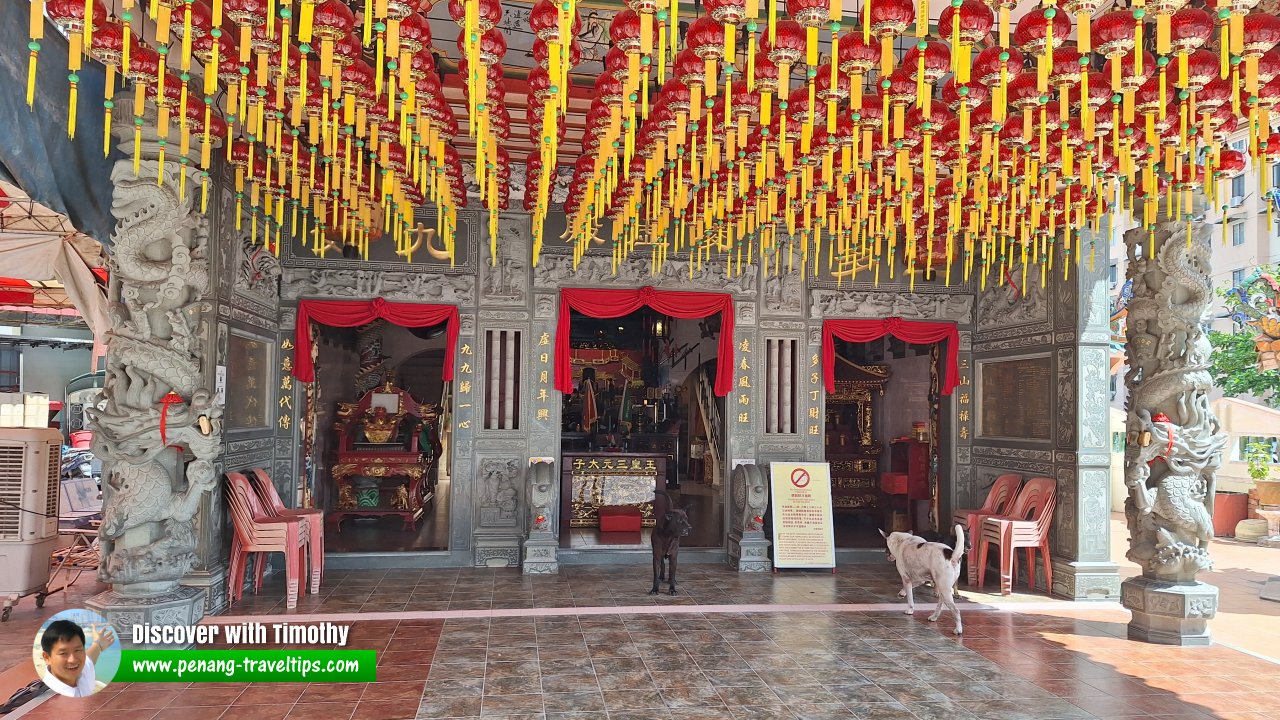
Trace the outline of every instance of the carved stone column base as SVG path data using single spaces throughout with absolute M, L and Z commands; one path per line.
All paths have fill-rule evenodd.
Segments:
M 228 568 L 224 565 L 220 565 L 208 571 L 193 571 L 187 575 L 180 581 L 183 586 L 194 588 L 205 594 L 204 614 L 209 615 L 219 615 L 225 612 L 229 606 L 229 600 L 227 595 L 228 583 Z
M 195 625 L 205 616 L 206 591 L 191 587 L 179 586 L 174 590 L 158 595 L 125 595 L 112 590 L 99 594 L 85 603 L 85 607 L 101 615 L 113 625 L 124 647 L 132 649 L 189 649 L 192 645 L 133 644 L 132 626 L 136 624 L 175 625 Z
M 764 537 L 763 533 L 756 531 L 749 532 L 742 534 L 735 530 L 729 534 L 728 559 L 730 566 L 739 572 L 770 572 L 773 568 L 769 553 L 771 542 Z
M 523 551 L 522 574 L 530 575 L 535 574 L 558 574 L 559 564 L 557 559 L 558 539 L 554 534 L 547 532 L 535 532 L 524 542 Z
M 1117 564 L 1109 562 L 1064 561 L 1054 557 L 1053 566 L 1053 595 L 1074 600 L 1087 600 L 1114 601 L 1120 597 L 1121 584 Z
M 479 567 L 490 567 L 494 568 L 509 567 L 516 567 L 520 565 L 521 539 L 515 535 L 481 534 L 477 532 L 474 536 L 474 566 Z
M 1203 582 L 1175 583 L 1140 577 L 1126 579 L 1122 584 L 1122 604 L 1134 614 L 1128 626 L 1129 639 L 1158 644 L 1188 646 L 1207 646 L 1211 641 L 1207 622 L 1216 615 L 1219 595 L 1218 587 Z

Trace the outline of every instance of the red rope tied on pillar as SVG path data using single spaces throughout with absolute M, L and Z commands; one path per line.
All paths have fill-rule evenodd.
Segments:
M 1017 285 L 1008 268 L 1006 267 L 1004 271 L 1006 281 L 1015 289 L 1015 300 L 1020 299 L 1022 293 L 1020 287 Z
M 1156 423 L 1163 423 L 1167 425 L 1167 430 L 1168 440 L 1165 458 L 1171 457 L 1174 443 L 1174 426 L 1171 418 L 1161 411 L 1153 416 L 1152 421 Z
M 160 438 L 163 445 L 167 445 L 166 428 L 167 415 L 170 405 L 176 403 L 183 403 L 183 398 L 178 394 L 171 390 L 162 398 L 161 403 L 162 408 L 159 426 Z

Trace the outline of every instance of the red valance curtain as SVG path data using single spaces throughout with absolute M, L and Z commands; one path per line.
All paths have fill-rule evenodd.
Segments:
M 835 392 L 835 351 L 834 342 L 836 338 L 850 342 L 868 342 L 890 334 L 908 343 L 929 344 L 946 341 L 946 365 L 941 384 L 941 394 L 950 395 L 959 381 L 958 362 L 959 339 L 956 325 L 952 323 L 913 321 L 892 317 L 887 319 L 865 320 L 824 320 L 823 353 L 826 392 Z
M 446 322 L 446 336 L 447 342 L 443 370 L 443 381 L 453 380 L 455 354 L 459 332 L 459 315 L 457 306 L 392 302 L 379 298 L 368 301 L 336 301 L 302 300 L 298 306 L 295 334 L 294 376 L 301 382 L 311 382 L 314 378 L 314 369 L 310 352 L 311 344 L 311 320 L 334 327 L 353 327 L 363 325 L 377 319 L 384 319 L 403 327 L 427 327 Z
M 604 319 L 622 317 L 646 306 L 670 316 L 685 319 L 701 318 L 720 313 L 721 323 L 715 391 L 717 395 L 724 396 L 732 392 L 734 371 L 734 306 L 730 294 L 670 291 L 658 291 L 650 286 L 637 289 L 610 290 L 602 289 L 562 289 L 555 350 L 555 388 L 563 393 L 571 393 L 573 389 L 572 370 L 570 360 L 570 327 L 571 309 L 590 317 Z

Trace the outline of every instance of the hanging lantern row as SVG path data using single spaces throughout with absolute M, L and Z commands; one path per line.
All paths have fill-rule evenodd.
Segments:
M 641 44 L 639 25 L 620 12 L 610 31 L 615 44 L 597 80 L 565 206 L 576 261 L 588 250 L 606 219 L 613 229 L 615 264 L 637 251 L 648 252 L 656 270 L 672 251 L 693 253 L 690 268 L 715 254 L 727 257 L 731 273 L 758 262 L 768 271 L 832 272 L 840 279 L 935 276 L 1003 282 L 1017 269 L 1041 282 L 1091 256 L 1103 216 L 1131 212 L 1151 234 L 1161 213 L 1190 222 L 1192 194 L 1203 189 L 1214 204 L 1224 199 L 1218 184 L 1246 170 L 1246 155 L 1223 148 L 1229 136 L 1246 129 L 1255 170 L 1280 156 L 1280 138 L 1273 139 L 1271 113 L 1280 100 L 1280 18 L 1251 12 L 1252 2 L 1222 3 L 1213 14 L 1178 0 L 1150 0 L 1142 7 L 1099 14 L 1096 0 L 1050 0 L 1011 24 L 1012 0 L 952 0 L 931 29 L 927 0 L 870 0 L 851 28 L 841 24 L 841 2 L 791 0 L 784 18 L 771 3 L 766 22 L 756 1 L 710 0 L 678 44 L 638 59 L 657 94 L 638 103 L 629 51 Z M 544 111 L 537 169 L 549 174 L 547 147 L 560 142 Z M 895 56 L 894 44 L 912 32 L 915 39 L 901 59 Z M 738 36 L 745 31 L 748 57 L 735 57 Z M 537 214 L 548 202 L 541 193 L 528 203 Z M 670 5 L 659 4 L 660 18 L 670 21 Z
M 934 274 L 1003 279 L 1015 268 L 1068 272 L 1089 251 L 1103 215 L 1130 211 L 1152 230 L 1162 201 L 1167 215 L 1190 218 L 1190 195 L 1201 188 L 1217 203 L 1218 183 L 1280 153 L 1270 118 L 1280 98 L 1280 19 L 1255 11 L 1251 1 L 1147 0 L 1137 8 L 1100 13 L 1101 0 L 1047 0 L 1013 23 L 1014 0 L 949 0 L 933 28 L 928 0 L 869 0 L 847 21 L 837 0 L 795 0 L 762 8 L 759 0 L 706 0 L 703 15 L 691 18 L 672 0 L 628 0 L 610 23 L 611 48 L 596 79 L 566 203 L 569 239 L 579 259 L 610 221 L 616 260 L 646 251 L 657 267 L 671 251 L 727 256 L 735 273 L 754 263 L 815 273 L 824 265 L 839 277 Z M 222 146 L 236 170 L 237 204 L 248 204 L 254 237 L 261 219 L 264 240 L 305 232 L 318 253 L 343 241 L 367 253 L 370 240 L 389 232 L 403 257 L 413 255 L 407 232 L 416 204 L 435 203 L 440 231 L 451 254 L 456 212 L 466 201 L 461 158 L 450 142 L 462 134 L 435 73 L 427 0 L 364 0 L 360 21 L 343 0 L 154 0 L 145 7 L 123 0 L 119 17 L 108 15 L 100 0 L 36 0 L 32 6 L 28 99 L 31 103 L 44 13 L 69 36 L 69 133 L 74 134 L 78 75 L 84 53 L 107 66 L 104 114 L 133 111 L 137 168 L 144 113 L 154 108 L 163 153 L 198 171 L 206 199 L 212 148 Z M 511 135 L 502 62 L 501 0 L 449 0 L 449 14 L 459 26 L 458 63 L 467 96 L 466 132 L 476 145 L 475 180 L 490 221 L 490 255 L 496 263 L 496 214 L 508 204 L 511 161 L 500 145 Z M 536 264 L 567 119 L 571 70 L 582 61 L 576 0 L 537 0 L 528 17 L 536 66 L 528 77 L 530 133 L 537 149 L 525 161 Z M 1247 159 L 1223 148 L 1226 137 L 1244 130 L 1250 138 Z M 125 110 L 115 108 L 116 92 L 132 86 Z M 893 47 L 909 37 L 909 49 L 900 59 Z M 146 12 L 148 38 L 136 34 Z
M 106 66 L 103 151 L 109 151 L 116 92 L 131 83 L 135 174 L 140 168 L 143 115 L 154 106 L 161 164 L 173 158 L 201 179 L 201 208 L 206 208 L 213 147 L 223 147 L 234 174 L 238 229 L 247 214 L 254 242 L 260 238 L 276 252 L 285 236 L 306 237 L 317 254 L 351 244 L 367 259 L 369 242 L 388 234 L 395 239 L 397 254 L 411 260 L 414 247 L 409 234 L 415 208 L 430 202 L 437 206 L 437 228 L 452 259 L 456 211 L 466 204 L 461 158 L 449 142 L 460 132 L 435 70 L 430 26 L 419 10 L 430 10 L 430 0 L 365 0 L 363 23 L 339 0 L 153 0 L 146 9 L 123 0 L 119 17 L 108 15 L 100 0 L 36 0 L 32 2 L 28 104 L 33 103 L 35 71 L 45 14 L 70 38 L 68 134 L 75 136 L 78 74 L 85 53 Z M 144 13 L 154 24 L 154 37 L 139 36 Z M 363 60 L 366 49 L 376 57 L 373 65 Z M 184 193 L 188 172 L 182 172 L 180 192 Z

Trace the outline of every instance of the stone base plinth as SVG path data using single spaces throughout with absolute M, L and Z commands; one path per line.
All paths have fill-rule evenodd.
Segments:
M 523 544 L 523 559 L 521 564 L 522 574 L 558 574 L 559 564 L 557 558 L 558 538 L 550 532 L 533 532 Z
M 1211 644 L 1208 621 L 1216 615 L 1219 593 L 1216 586 L 1197 581 L 1177 583 L 1142 577 L 1126 579 L 1121 585 L 1121 598 L 1123 606 L 1132 611 L 1132 618 L 1128 626 L 1128 635 L 1130 639 L 1159 644 L 1187 646 L 1202 646 Z
M 735 530 L 730 532 L 728 548 L 728 561 L 731 567 L 739 572 L 770 572 L 773 568 L 769 553 L 770 541 L 765 538 L 762 532 L 752 531 L 741 533 Z
M 477 532 L 474 536 L 474 565 L 478 567 L 489 567 L 494 568 L 509 567 L 513 568 L 520 566 L 521 544 L 521 537 L 514 535 L 481 533 Z
M 133 639 L 133 625 L 186 626 L 195 625 L 204 617 L 207 598 L 206 590 L 179 585 L 175 589 L 160 594 L 148 595 L 134 595 L 122 594 L 113 590 L 95 596 L 85 603 L 86 608 L 104 617 L 114 628 L 123 646 L 132 649 L 189 649 L 193 645 L 134 644 Z

